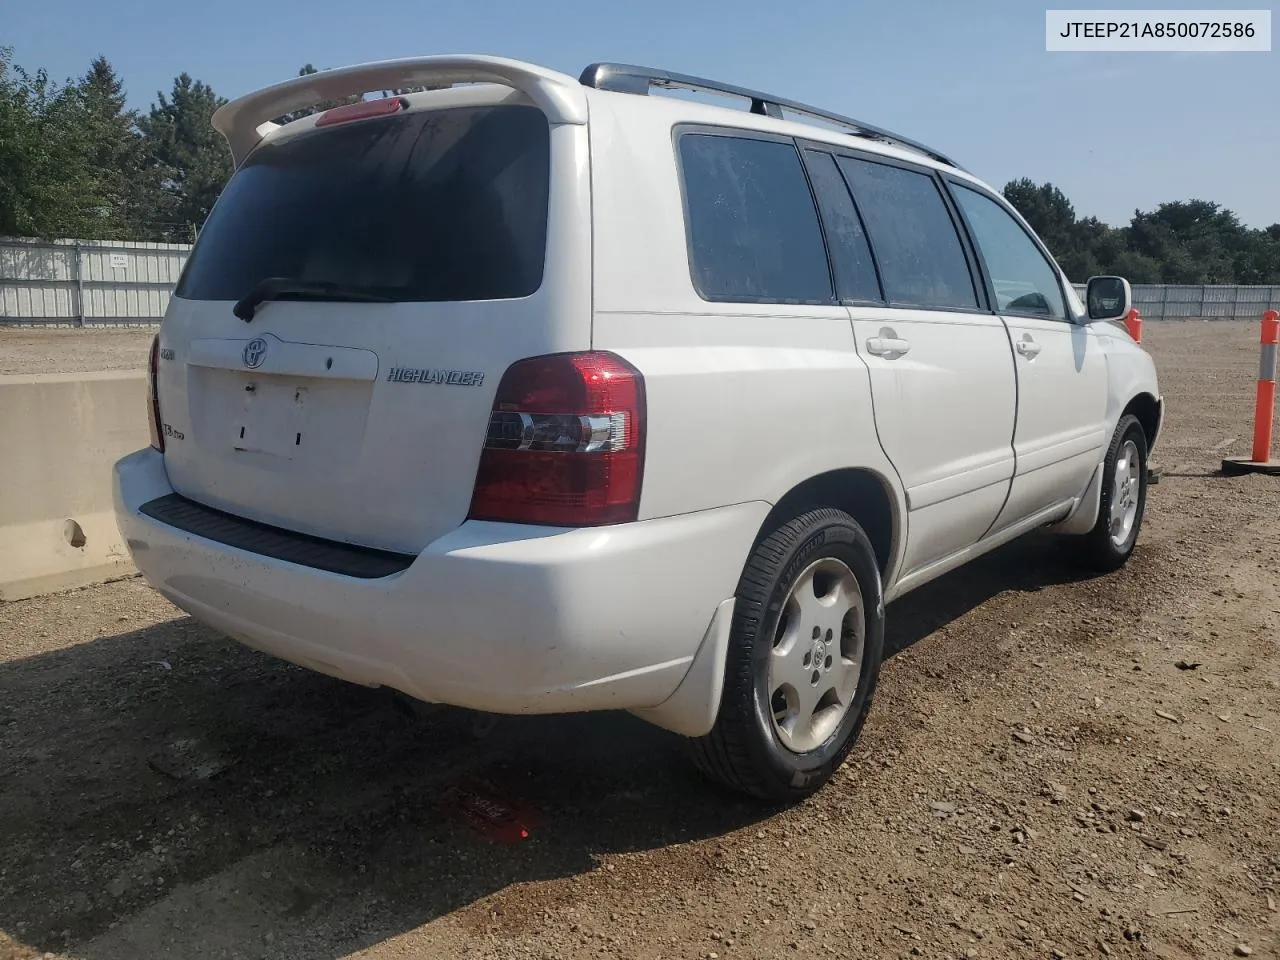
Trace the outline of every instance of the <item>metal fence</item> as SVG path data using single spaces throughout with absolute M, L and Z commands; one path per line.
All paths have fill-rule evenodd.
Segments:
M 1133 284 L 1134 304 L 1144 319 L 1257 319 L 1269 308 L 1280 308 L 1280 285 L 1265 286 L 1219 285 L 1179 285 Z M 1083 300 L 1086 288 L 1084 284 L 1073 284 Z
M 0 238 L 0 325 L 43 326 L 108 326 L 157 324 L 162 318 L 173 290 L 191 245 L 111 241 L 35 240 Z
M 112 241 L 42 241 L 0 238 L 0 326 L 110 326 L 156 324 L 162 319 L 172 291 L 191 248 L 188 244 L 143 243 Z M 1267 286 L 1134 284 L 1135 305 L 1147 320 L 1186 318 L 1223 319 L 1257 319 L 1265 309 L 1280 308 L 1280 285 Z M 1083 299 L 1085 284 L 1074 284 Z

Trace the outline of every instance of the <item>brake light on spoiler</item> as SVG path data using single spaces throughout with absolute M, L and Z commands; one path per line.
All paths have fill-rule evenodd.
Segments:
M 497 389 L 469 513 L 471 519 L 563 526 L 592 526 L 636 521 L 638 514 L 645 444 L 645 397 L 643 376 L 618 356 L 603 351 L 543 356 L 516 362 L 506 371 Z
M 316 128 L 340 123 L 392 114 L 408 107 L 408 101 L 401 97 L 391 97 L 365 101 L 361 101 L 333 108 L 320 114 L 315 123 Z

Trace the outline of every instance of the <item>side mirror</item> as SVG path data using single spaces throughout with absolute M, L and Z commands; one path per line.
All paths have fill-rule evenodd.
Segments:
M 1109 321 L 1122 320 L 1131 309 L 1133 300 L 1131 286 L 1125 278 L 1113 276 L 1096 276 L 1088 280 L 1086 295 L 1088 316 L 1091 321 Z

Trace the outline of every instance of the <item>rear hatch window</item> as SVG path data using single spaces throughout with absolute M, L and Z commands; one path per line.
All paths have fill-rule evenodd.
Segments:
M 264 279 L 281 278 L 335 285 L 394 301 L 457 301 L 509 299 L 529 296 L 541 286 L 545 256 L 549 185 L 549 128 L 544 114 L 533 106 L 503 104 L 421 111 L 323 128 L 258 148 L 232 178 L 205 225 L 175 292 L 187 300 L 238 300 Z

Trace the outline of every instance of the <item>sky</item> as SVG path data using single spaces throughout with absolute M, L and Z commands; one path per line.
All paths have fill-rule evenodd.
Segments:
M 1255 228 L 1280 221 L 1280 38 L 1269 53 L 1046 53 L 1045 6 L 1023 0 L 969 0 L 958 2 L 823 0 L 781 4 L 764 0 L 687 0 L 683 3 L 567 0 L 382 0 L 375 4 L 335 0 L 229 0 L 198 4 L 155 0 L 26 2 L 7 0 L 0 40 L 28 70 L 44 66 L 55 79 L 82 73 L 95 55 L 107 56 L 125 82 L 132 106 L 145 109 L 184 71 L 231 98 L 292 76 L 307 61 L 324 68 L 389 58 L 444 53 L 483 53 L 523 59 L 577 76 L 589 62 L 608 60 L 638 63 L 712 78 L 824 107 L 927 143 L 997 188 L 1022 176 L 1061 187 L 1080 217 L 1093 216 L 1118 227 L 1162 202 L 1195 198 L 1219 202 Z

